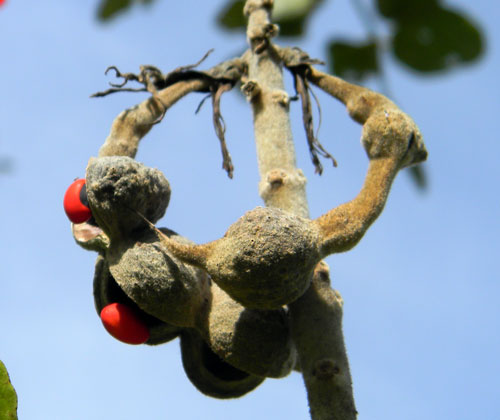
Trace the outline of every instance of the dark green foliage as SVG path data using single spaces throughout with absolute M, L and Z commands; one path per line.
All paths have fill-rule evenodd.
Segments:
M 361 43 L 356 44 L 351 42 L 337 41 L 330 42 L 328 49 L 332 73 L 345 79 L 358 81 L 372 74 L 376 74 L 379 70 L 377 56 L 377 46 L 375 42 Z
M 98 18 L 101 20 L 107 20 L 112 17 L 116 15 L 117 12 L 123 11 L 130 7 L 132 0 L 103 0 L 99 6 L 98 11 Z
M 383 16 L 400 21 L 405 20 L 411 20 L 418 18 L 429 16 L 434 9 L 438 8 L 438 0 L 407 0 L 403 1 L 399 0 L 376 0 L 378 10 Z
M 0 420 L 17 420 L 17 396 L 15 391 L 10 381 L 8 373 L 6 368 L 4 364 L 0 360 Z
M 244 0 L 236 0 L 228 4 L 225 8 L 221 10 L 217 19 L 219 24 L 223 27 L 227 29 L 240 29 L 244 30 L 246 23 L 245 18 L 243 15 L 243 9 L 245 2 Z
M 442 7 L 437 0 L 374 0 L 379 13 L 384 17 L 394 21 L 391 46 L 394 54 L 400 62 L 416 71 L 428 73 L 447 70 L 464 63 L 474 61 L 480 56 L 483 49 L 483 42 L 480 30 L 465 16 Z M 330 57 L 330 67 L 336 75 L 357 81 L 379 72 L 377 44 L 371 35 L 366 42 L 356 42 L 345 40 L 332 40 L 328 46 Z M 304 33 L 307 20 L 313 10 L 322 2 L 312 0 L 307 8 L 295 13 L 291 9 L 289 14 L 276 17 L 275 21 L 280 27 L 280 34 L 284 36 L 299 36 Z M 226 29 L 245 29 L 245 20 L 242 12 L 245 0 L 230 0 L 220 13 L 218 19 L 219 24 Z
M 154 0 L 102 0 L 98 7 L 97 15 L 99 20 L 103 21 L 107 21 L 116 16 L 116 15 L 129 9 L 132 4 L 140 2 L 140 3 L 147 4 L 151 3 Z
M 391 38 L 392 42 L 392 51 L 399 61 L 414 70 L 425 73 L 448 70 L 462 64 L 474 61 L 480 56 L 484 48 L 480 29 L 463 14 L 444 8 L 438 0 L 373 0 L 380 15 L 394 22 Z M 330 66 L 337 75 L 358 81 L 373 74 L 377 74 L 380 70 L 377 60 L 377 43 L 370 39 L 363 43 L 344 40 L 334 40 L 329 43 L 328 48 L 330 55 Z M 312 13 L 324 0 L 310 0 L 306 6 L 293 5 L 286 12 L 274 17 L 275 22 L 280 26 L 280 35 L 295 37 L 303 35 L 306 29 L 306 24 Z M 242 12 L 245 0 L 228 0 L 218 16 L 217 21 L 222 28 L 233 30 L 245 30 L 246 22 Z M 154 0 L 101 0 L 97 14 L 100 21 L 108 21 L 137 3 L 148 4 Z
M 393 50 L 396 57 L 406 65 L 415 70 L 422 72 L 430 72 L 447 70 L 461 64 L 473 61 L 479 57 L 483 49 L 483 43 L 481 34 L 477 28 L 463 16 L 453 11 L 437 8 L 432 13 L 424 17 L 399 22 L 393 39 Z
M 483 40 L 479 29 L 463 15 L 451 10 L 446 9 L 439 4 L 438 0 L 408 0 L 404 2 L 397 0 L 377 0 L 377 6 L 380 13 L 395 22 L 392 44 L 394 55 L 403 63 L 414 70 L 425 73 L 448 70 L 460 64 L 473 61 L 479 57 L 483 49 Z
M 280 35 L 285 36 L 293 37 L 300 36 L 304 33 L 304 29 L 306 21 L 307 15 L 301 15 L 303 16 L 298 16 L 285 19 L 279 20 L 277 22 L 280 28 Z

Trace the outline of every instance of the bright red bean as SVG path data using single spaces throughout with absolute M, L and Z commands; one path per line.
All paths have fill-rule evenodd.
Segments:
M 87 201 L 85 190 L 82 191 L 85 185 L 85 179 L 77 179 L 67 188 L 63 201 L 64 209 L 71 222 L 76 223 L 82 223 L 87 221 L 91 218 L 92 214 Z
M 104 307 L 100 314 L 102 322 L 105 328 L 112 336 L 118 340 L 128 344 L 142 344 L 148 340 L 150 335 L 148 327 L 144 324 L 130 307 L 120 303 L 113 303 Z

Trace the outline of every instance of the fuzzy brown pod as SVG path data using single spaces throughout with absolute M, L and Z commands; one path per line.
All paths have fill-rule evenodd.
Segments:
M 146 226 L 144 222 L 135 216 L 133 209 L 142 213 L 151 221 L 157 221 L 164 215 L 169 202 L 171 191 L 169 182 L 159 170 L 145 166 L 131 158 L 123 156 L 109 156 L 111 157 L 90 158 L 86 173 L 86 184 L 88 201 L 93 215 L 98 225 L 106 234 L 112 242 L 114 238 L 127 237 L 134 232 L 140 230 Z
M 203 393 L 218 398 L 233 398 L 238 397 L 254 389 L 267 377 L 279 378 L 288 375 L 296 364 L 296 352 L 291 339 L 288 315 L 284 309 L 274 310 L 262 310 L 248 309 L 233 300 L 213 282 L 211 305 L 204 323 L 197 330 L 185 329 L 181 335 L 181 349 L 184 368 L 192 383 Z
M 204 311 L 203 307 L 207 304 L 210 291 L 209 287 L 208 278 L 203 271 L 180 261 L 161 245 L 157 236 L 149 229 L 138 234 L 133 238 L 129 238 L 118 241 L 112 241 L 107 251 L 106 256 L 110 271 L 120 288 L 144 311 L 167 323 L 181 327 L 194 327 L 200 314 Z M 182 243 L 190 243 L 185 239 L 167 229 L 162 229 L 162 233 L 173 239 Z
M 210 284 L 206 275 L 201 270 L 183 263 L 165 251 L 164 247 L 159 246 L 159 240 L 155 233 L 149 229 L 141 239 L 133 244 L 124 242 L 124 250 L 114 265 L 114 257 L 108 253 L 107 259 L 110 272 L 117 285 L 141 310 L 170 325 L 197 329 L 213 351 L 223 360 L 240 370 L 263 377 L 282 377 L 289 374 L 295 364 L 295 351 L 291 341 L 288 317 L 284 309 L 266 310 L 248 309 L 235 301 L 214 283 Z M 188 243 L 186 239 L 179 239 L 170 231 L 161 228 L 162 233 L 171 239 Z
M 208 289 L 208 280 L 203 272 L 181 262 L 159 245 L 158 239 L 134 211 L 145 212 L 156 221 L 163 216 L 168 205 L 170 194 L 169 182 L 159 170 L 148 167 L 128 157 L 114 156 L 110 157 L 93 158 L 89 161 L 86 178 L 88 202 L 93 216 L 99 226 L 109 238 L 110 242 L 104 253 L 110 271 L 115 281 L 127 296 L 135 302 L 142 310 L 166 323 L 182 327 L 193 327 L 207 297 Z M 164 234 L 186 244 L 187 240 L 169 230 L 165 230 Z
M 216 354 L 224 360 L 239 369 L 258 376 L 278 378 L 288 375 L 294 367 L 296 360 L 295 349 L 291 339 L 288 315 L 284 309 L 266 310 L 250 309 L 246 308 L 234 300 L 214 283 L 211 288 L 212 294 L 211 306 L 204 323 L 199 329 L 202 336 Z
M 114 297 L 118 301 L 139 309 L 149 322 L 170 326 L 176 335 L 182 328 L 196 329 L 214 353 L 238 370 L 262 377 L 281 377 L 287 375 L 295 365 L 295 352 L 290 336 L 288 316 L 281 306 L 274 310 L 250 310 L 234 300 L 209 279 L 204 271 L 182 261 L 169 249 L 164 246 L 157 234 L 136 214 L 148 209 L 149 203 L 161 203 L 159 196 L 168 190 L 154 186 L 169 186 L 160 171 L 147 168 L 129 158 L 115 157 L 94 159 L 89 163 L 87 174 L 89 204 L 96 221 L 106 221 L 105 233 L 111 238 L 109 244 L 103 253 L 106 275 L 101 274 L 95 287 L 100 309 Z M 195 247 L 192 242 L 163 227 L 157 231 L 164 237 L 180 246 Z M 122 213 L 128 219 L 131 215 L 137 219 L 133 222 L 134 229 L 122 228 Z M 136 191 L 136 185 L 144 186 L 145 192 Z M 150 209 L 149 214 L 161 214 Z M 96 202 L 100 197 L 105 203 Z M 281 229 L 280 225 L 273 229 Z
M 420 163 L 426 160 L 427 156 L 427 152 L 424 145 L 421 132 L 411 117 L 396 107 L 387 106 L 373 111 L 369 116 L 363 125 L 361 141 L 369 159 L 399 158 L 399 168 L 403 168 Z
M 186 329 L 181 334 L 180 339 L 182 360 L 183 366 L 187 376 L 200 392 L 212 397 L 222 399 L 238 398 L 253 390 L 261 384 L 265 379 L 264 377 L 253 375 L 237 368 L 226 362 L 215 353 L 196 330 Z
M 126 295 L 116 282 L 109 270 L 108 264 L 103 256 L 99 255 L 96 261 L 93 285 L 94 301 L 97 314 L 100 315 L 102 309 L 109 304 L 118 302 L 124 304 L 133 309 L 144 324 L 148 327 L 150 335 L 145 344 L 152 345 L 161 344 L 175 339 L 181 333 L 181 328 L 166 323 L 142 310 L 135 302 Z
M 204 245 L 189 245 L 179 244 L 157 231 L 167 248 L 181 260 L 198 266 L 206 270 L 214 281 L 235 300 L 247 308 L 264 309 L 275 309 L 294 301 L 304 293 L 310 283 L 313 269 L 317 262 L 321 259 L 319 246 L 320 242 L 319 229 L 309 220 L 291 214 L 279 209 L 258 207 L 246 213 L 230 227 L 222 238 Z

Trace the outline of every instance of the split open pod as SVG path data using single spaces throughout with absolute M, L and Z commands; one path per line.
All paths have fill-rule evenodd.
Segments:
M 111 304 L 119 303 L 133 309 L 134 316 L 125 315 L 124 319 L 131 319 L 128 325 L 140 331 L 135 321 L 143 322 L 151 334 L 145 344 L 157 344 L 181 335 L 184 349 L 185 360 L 212 361 L 210 365 L 193 365 L 194 361 L 186 362 L 188 375 L 194 384 L 210 395 L 228 398 L 254 388 L 266 377 L 281 377 L 287 375 L 295 365 L 295 351 L 290 338 L 288 313 L 280 306 L 270 310 L 247 308 L 211 281 L 206 271 L 181 260 L 163 244 L 159 236 L 139 214 L 147 214 L 155 221 L 162 216 L 167 206 L 170 193 L 168 182 L 160 171 L 146 167 L 130 158 L 122 157 L 108 157 L 91 160 L 87 169 L 87 191 L 90 207 L 97 223 L 109 238 L 109 244 L 97 261 L 94 285 L 97 309 L 100 313 Z M 235 384 L 233 375 L 228 383 L 222 382 L 214 370 L 213 360 L 219 360 L 218 366 L 234 373 L 244 381 L 237 386 L 238 391 L 227 391 Z M 109 323 L 103 322 L 110 332 L 123 341 L 135 341 L 134 334 L 130 340 L 126 328 L 114 327 L 115 318 L 111 317 Z M 195 246 L 192 242 L 167 229 L 160 229 L 161 235 L 182 246 Z M 206 382 L 211 376 L 214 381 L 212 392 Z M 196 371 L 205 379 L 197 382 Z M 114 304 L 112 315 L 121 309 Z M 198 343 L 194 347 L 185 343 Z

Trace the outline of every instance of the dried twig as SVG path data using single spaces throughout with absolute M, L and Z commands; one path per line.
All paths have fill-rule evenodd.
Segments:
M 233 85 L 232 83 L 220 83 L 212 93 L 213 118 L 213 122 L 216 133 L 219 140 L 223 159 L 223 168 L 228 174 L 229 178 L 233 177 L 234 168 L 225 140 L 225 123 L 220 111 L 220 100 L 223 93 L 232 89 Z
M 147 116 L 137 119 L 139 109 L 135 107 L 127 111 L 115 121 L 117 125 L 101 152 L 107 155 L 112 154 L 122 154 L 134 157 L 139 139 L 154 125 L 162 121 L 169 107 L 179 98 L 189 92 L 208 92 L 212 98 L 213 110 L 213 121 L 216 133 L 220 143 L 223 159 L 223 169 L 227 172 L 229 177 L 232 178 L 234 169 L 224 136 L 225 126 L 220 110 L 220 100 L 223 93 L 230 90 L 239 80 L 244 70 L 244 66 L 240 58 L 224 62 L 205 72 L 191 70 L 202 62 L 211 51 L 195 64 L 179 67 L 164 76 L 158 68 L 151 66 L 140 66 L 140 74 L 122 73 L 113 65 L 106 70 L 115 70 L 116 76 L 124 79 L 122 83 L 112 84 L 112 88 L 92 95 L 98 97 L 121 91 L 148 91 L 153 95 L 139 108 L 149 110 Z M 112 134 L 118 130 L 122 130 L 130 123 L 136 127 L 128 127 L 135 132 L 133 142 L 130 137 L 125 143 L 123 137 L 116 137 Z M 125 87 L 130 80 L 142 84 L 144 88 L 134 89 Z M 124 119 L 127 115 L 127 125 Z M 202 102 L 196 112 L 201 108 Z M 184 89 L 188 86 L 188 91 Z
M 216 134 L 219 140 L 223 158 L 223 168 L 227 173 L 229 178 L 233 179 L 233 174 L 234 168 L 231 157 L 229 153 L 225 139 L 225 122 L 220 111 L 220 100 L 223 93 L 232 89 L 234 85 L 233 80 L 228 82 L 222 82 L 215 84 L 210 87 L 211 93 L 205 96 L 200 102 L 196 109 L 195 114 L 199 112 L 207 99 L 212 97 L 213 118 L 213 122 Z
M 192 70 L 204 61 L 213 50 L 211 49 L 196 63 L 178 67 L 165 75 L 157 67 L 150 65 L 144 65 L 140 66 L 140 74 L 128 73 L 123 73 L 115 66 L 111 66 L 106 69 L 105 75 L 111 70 L 115 70 L 115 77 L 124 79 L 122 83 L 110 83 L 112 88 L 104 91 L 95 93 L 90 97 L 102 97 L 112 93 L 121 92 L 140 92 L 147 91 L 151 93 L 155 91 L 164 89 L 180 81 L 186 81 L 196 79 L 213 79 L 211 76 L 203 72 Z M 129 81 L 137 82 L 145 86 L 138 89 L 124 88 Z
M 307 140 L 312 161 L 315 167 L 315 172 L 321 175 L 323 171 L 323 167 L 319 159 L 318 154 L 319 154 L 325 158 L 331 159 L 334 167 L 337 167 L 337 163 L 335 159 L 322 145 L 314 134 L 312 113 L 311 108 L 311 104 L 309 94 L 309 88 L 308 83 L 301 71 L 292 71 L 296 91 L 301 99 L 303 118 L 303 122 L 306 133 Z

